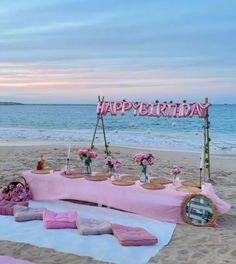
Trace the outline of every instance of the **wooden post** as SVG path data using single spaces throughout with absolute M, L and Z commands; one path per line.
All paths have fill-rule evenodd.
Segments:
M 209 120 L 209 113 L 207 108 L 206 117 L 204 119 L 204 177 L 205 179 L 207 173 L 207 180 L 210 181 L 211 181 L 210 164 L 210 145 L 209 128 L 210 123 Z M 208 98 L 205 98 L 205 104 L 209 103 L 208 102 Z
M 103 116 L 100 112 L 100 114 L 97 114 L 97 118 L 94 132 L 91 144 L 91 149 L 95 148 L 94 147 L 95 135 L 96 137 L 97 130 L 99 123 L 100 119 L 102 124 L 103 135 L 105 146 L 105 152 L 108 156 L 110 154 L 110 150 L 109 152 L 106 136 L 105 127 Z M 101 98 L 99 95 L 98 98 L 98 103 L 102 104 L 104 101 L 104 96 Z

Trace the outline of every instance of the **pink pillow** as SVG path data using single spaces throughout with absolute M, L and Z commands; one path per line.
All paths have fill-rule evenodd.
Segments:
M 29 206 L 28 205 L 28 201 L 21 202 L 17 202 L 11 201 L 1 200 L 0 203 L 0 215 L 13 215 L 14 213 L 14 209 L 13 209 L 15 205 Z
M 103 220 L 99 220 L 86 218 L 78 218 L 76 222 L 77 224 L 77 228 L 78 228 L 81 235 L 95 235 L 110 234 L 112 233 L 111 226 L 112 225 L 108 222 Z
M 77 213 L 76 211 L 60 212 L 55 212 L 45 209 L 43 212 L 43 223 L 44 227 L 48 229 L 53 228 L 57 229 L 58 228 L 76 228 L 76 223 Z
M 19 222 L 23 221 L 38 220 L 42 220 L 43 218 L 43 210 L 44 212 L 45 208 L 31 208 L 24 206 L 19 205 L 15 205 L 14 208 L 14 215 L 15 221 Z
M 115 237 L 117 238 L 121 245 L 128 246 L 136 246 L 149 245 L 153 245 L 157 243 L 158 239 L 153 235 L 146 231 L 145 229 L 137 227 L 132 227 L 115 224 L 112 224 L 112 230 Z

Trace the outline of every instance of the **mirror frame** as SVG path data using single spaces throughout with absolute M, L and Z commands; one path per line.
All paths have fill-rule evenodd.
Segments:
M 208 197 L 206 195 L 200 194 L 193 194 L 186 196 L 183 201 L 181 205 L 181 213 L 183 221 L 188 224 L 195 226 L 204 227 L 210 227 L 215 226 L 218 215 L 217 211 L 216 206 L 212 200 Z M 211 206 L 213 212 L 212 213 L 212 217 L 209 222 L 206 223 L 201 225 L 202 224 L 196 224 L 192 223 L 190 219 L 187 216 L 185 212 L 186 211 L 186 207 L 189 201 L 194 197 L 197 197 L 203 198 L 209 201 L 209 205 Z

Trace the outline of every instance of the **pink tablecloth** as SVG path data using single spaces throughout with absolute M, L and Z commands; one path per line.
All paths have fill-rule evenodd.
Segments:
M 109 179 L 105 181 L 97 182 L 89 181 L 83 178 L 73 179 L 69 179 L 61 175 L 61 172 L 56 172 L 49 174 L 34 174 L 27 170 L 23 175 L 29 184 L 32 191 L 34 200 L 74 199 L 75 200 L 86 201 L 100 204 L 138 214 L 160 220 L 176 223 L 183 223 L 180 206 L 183 200 L 183 198 L 189 193 L 176 191 L 172 184 L 168 185 L 164 190 L 149 190 L 143 189 L 137 180 L 136 185 L 128 186 L 119 186 L 113 185 Z M 230 205 L 223 201 L 216 195 L 210 182 L 203 185 L 202 192 L 214 201 L 219 215 L 226 213 L 230 209 Z

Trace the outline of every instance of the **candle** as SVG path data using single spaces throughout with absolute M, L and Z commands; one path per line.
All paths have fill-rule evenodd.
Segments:
M 200 158 L 200 167 L 201 171 L 203 168 L 203 164 L 204 156 L 203 151 Z
M 69 143 L 68 152 L 67 159 L 71 158 L 70 157 L 70 147 L 71 147 Z

